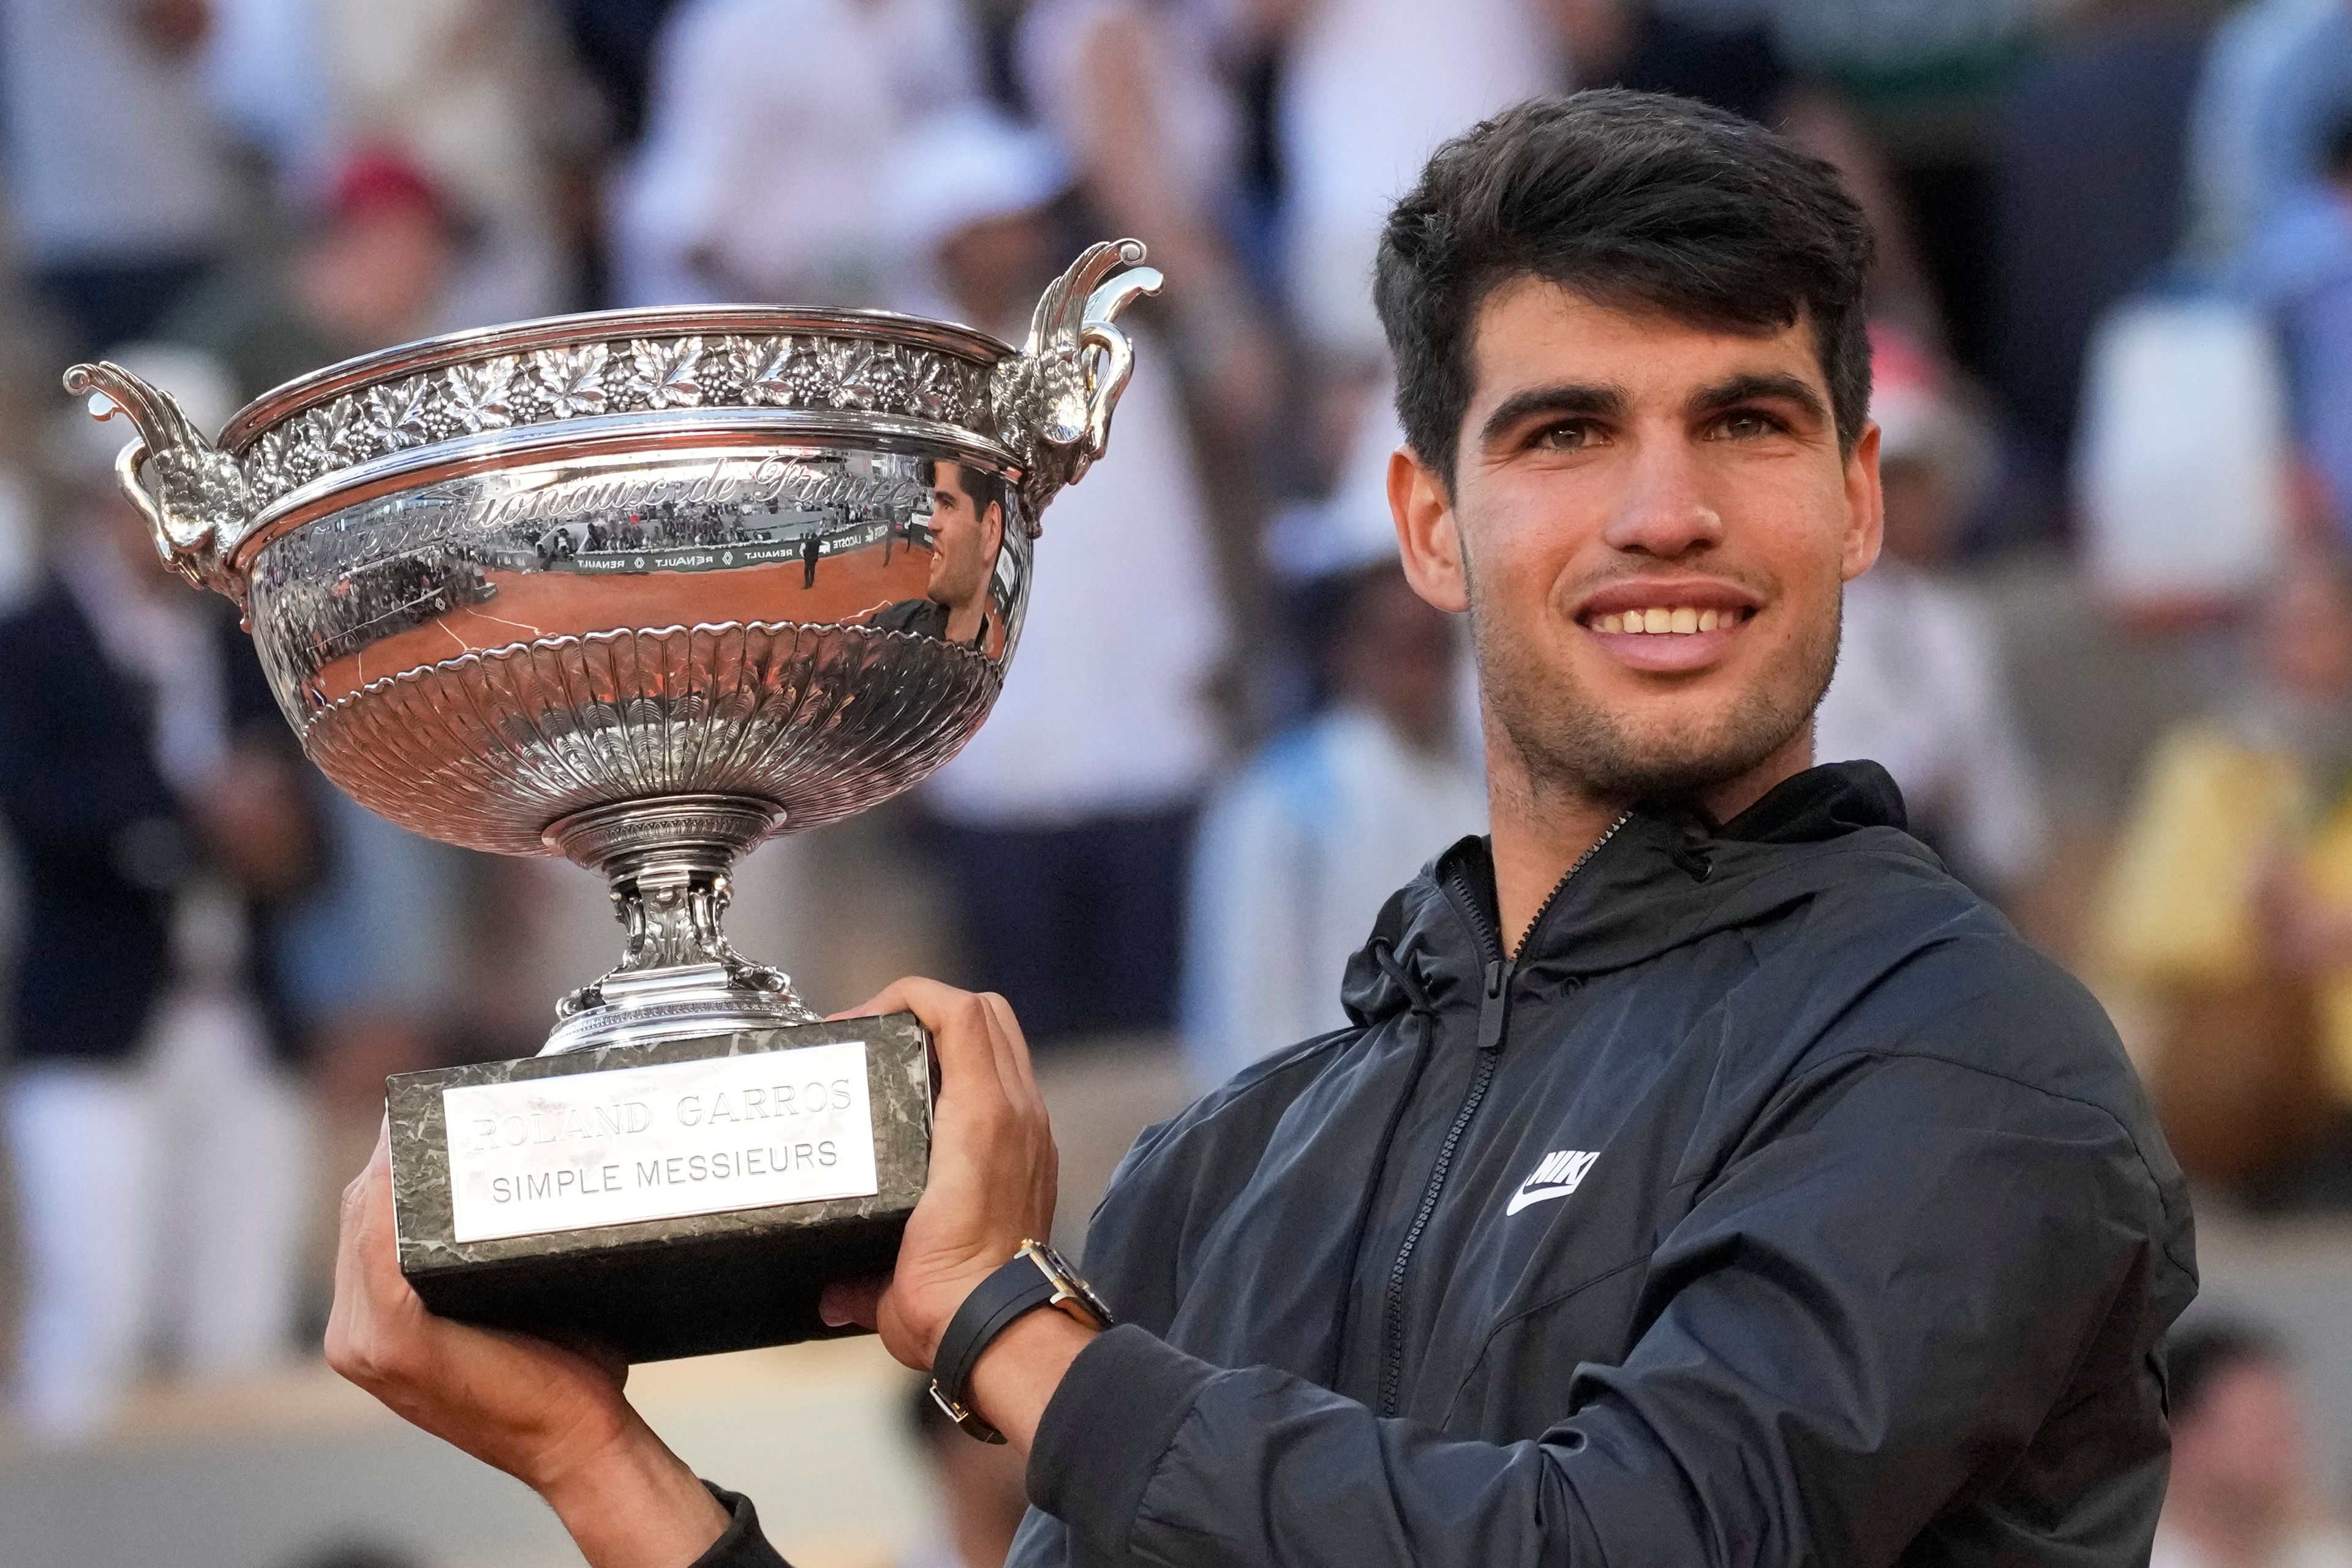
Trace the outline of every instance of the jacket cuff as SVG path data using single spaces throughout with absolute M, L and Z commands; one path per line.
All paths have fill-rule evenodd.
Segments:
M 688 1568 L 791 1568 L 766 1540 L 758 1524 L 755 1509 L 748 1498 L 729 1492 L 705 1480 L 705 1487 L 731 1517 L 726 1531 L 700 1556 Z
M 1121 1556 L 1149 1481 L 1202 1392 L 1221 1370 L 1176 1349 L 1139 1327 L 1122 1324 L 1099 1335 L 1075 1358 L 1042 1415 L 1024 1476 L 1026 1490 L 1034 1506 L 1059 1519 L 1079 1538 L 1108 1556 Z

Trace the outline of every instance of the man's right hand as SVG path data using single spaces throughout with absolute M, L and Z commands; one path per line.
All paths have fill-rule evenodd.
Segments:
M 399 1269 L 394 1234 L 387 1129 L 366 1169 L 343 1194 L 334 1302 L 324 1345 L 330 1364 L 405 1419 L 530 1486 L 552 1506 L 593 1568 L 677 1568 L 700 1555 L 728 1527 L 727 1512 L 643 1421 L 622 1394 L 627 1366 L 616 1357 L 443 1319 L 425 1308 Z

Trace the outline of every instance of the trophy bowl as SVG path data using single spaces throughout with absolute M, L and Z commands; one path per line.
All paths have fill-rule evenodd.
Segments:
M 347 361 L 278 387 L 242 409 L 208 442 L 167 395 L 109 363 L 75 365 L 65 382 L 101 419 L 123 412 L 138 430 L 116 467 L 169 566 L 239 603 L 277 700 L 311 761 L 361 804 L 427 837 L 501 854 L 561 854 L 606 875 L 628 939 L 618 968 L 563 1001 L 551 1051 L 813 1018 L 781 973 L 736 955 L 720 931 L 732 858 L 770 836 L 840 820 L 913 786 L 953 754 L 988 714 L 1020 635 L 1042 509 L 1099 454 L 1133 360 L 1117 314 L 1160 281 L 1132 240 L 1093 247 L 1045 293 L 1022 349 L 967 328 L 882 312 L 722 306 L 589 313 L 455 334 Z
M 1019 349 L 967 328 L 882 312 L 717 306 L 572 315 L 446 336 L 343 362 L 261 395 L 208 440 L 168 394 L 107 363 L 73 366 L 65 381 L 100 419 L 125 414 L 136 430 L 115 468 L 169 567 L 238 603 L 276 697 L 309 758 L 361 804 L 424 836 L 492 853 L 564 856 L 605 876 L 626 938 L 617 967 L 566 997 L 539 1057 L 394 1075 L 386 1085 L 395 1226 L 402 1270 L 434 1310 L 494 1325 L 602 1339 L 634 1362 L 826 1336 L 816 1302 L 826 1279 L 886 1270 L 927 1175 L 933 1082 L 927 1037 L 909 1016 L 823 1023 L 779 970 L 739 956 L 722 932 L 734 858 L 770 836 L 834 822 L 909 789 L 951 756 L 986 718 L 1020 637 L 1043 508 L 1101 454 L 1133 353 L 1115 318 L 1160 280 L 1133 240 L 1094 246 L 1045 290 Z

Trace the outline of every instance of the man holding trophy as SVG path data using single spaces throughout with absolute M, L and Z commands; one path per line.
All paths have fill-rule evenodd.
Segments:
M 204 529 L 173 479 L 209 451 L 135 405 L 163 490 L 158 527 L 194 574 L 239 589 L 311 756 L 371 805 L 489 849 L 549 845 L 606 871 L 631 937 L 622 967 L 573 999 L 549 1055 L 465 1080 L 395 1081 L 386 1142 L 347 1194 L 330 1360 L 404 1416 L 533 1486 L 598 1568 L 774 1565 L 747 1502 L 698 1482 L 625 1403 L 624 1360 L 869 1324 L 971 1434 L 1024 1450 L 1032 1502 L 1017 1563 L 1942 1563 L 2144 1561 L 2167 1471 L 2159 1338 L 2195 1289 L 2179 1177 L 2098 1007 L 1903 834 L 1901 801 L 1874 764 L 1810 768 L 1811 716 L 1836 659 L 1840 589 L 1876 555 L 1880 510 L 1862 297 L 1870 236 L 1832 173 L 1759 127 L 1681 101 L 1607 91 L 1521 106 L 1442 148 L 1389 222 L 1377 282 L 1407 438 L 1389 481 L 1405 571 L 1424 599 L 1472 617 L 1488 752 L 1492 836 L 1456 843 L 1390 901 L 1343 982 L 1350 1027 L 1278 1053 L 1138 1142 L 1095 1221 L 1083 1275 L 1047 1249 L 1055 1152 L 1017 1022 L 1001 1001 L 911 979 L 825 1024 L 717 935 L 728 852 L 767 830 L 841 816 L 968 734 L 998 672 L 955 641 L 851 630 L 911 594 L 877 570 L 868 512 L 921 461 L 951 456 L 1009 481 L 998 616 L 1014 642 L 1036 510 L 1097 451 L 1128 351 L 1108 319 L 1139 284 L 1087 261 L 1047 299 L 1024 353 L 927 332 L 919 351 L 989 365 L 991 409 L 866 418 L 872 384 L 783 430 L 747 387 L 806 388 L 768 349 L 691 367 L 702 422 L 688 426 L 643 390 L 571 431 L 551 407 L 587 349 L 549 339 L 519 420 L 508 344 L 462 344 L 428 366 L 347 366 L 230 421 L 253 515 Z M 678 1105 L 808 1109 L 815 1053 L 866 1092 L 824 1125 L 840 1162 L 739 1212 L 667 1207 L 628 1191 L 634 1171 L 719 1155 L 660 1121 Z M 363 448 L 338 489 L 331 430 L 281 488 L 273 415 L 442 376 L 462 411 L 497 379 L 508 423 Z M 650 542 L 582 583 L 533 573 L 481 517 L 547 518 L 589 495 L 645 519 L 730 507 L 724 565 Z M 765 506 L 824 481 L 854 502 L 814 558 L 837 625 L 761 623 Z M 636 596 L 640 650 L 592 628 L 583 652 L 520 650 L 468 630 L 488 613 L 559 640 L 613 583 Z M 466 1218 L 478 1182 L 572 1184 L 530 1234 Z M 679 448 L 757 429 L 797 478 L 720 456 L 650 489 L 641 471 Z M 693 1256 L 782 1307 L 716 1306 L 658 1279 L 658 1259 Z M 515 1127 L 518 1147 L 589 1151 L 490 1164 L 461 1150 L 460 1126 Z M 679 357 L 674 340 L 638 320 L 600 329 L 653 373 Z M 879 326 L 834 319 L 779 335 L 819 338 L 870 343 Z M 910 1014 L 936 1052 L 936 1100 L 915 1079 Z M 338 613 L 395 558 L 404 592 Z

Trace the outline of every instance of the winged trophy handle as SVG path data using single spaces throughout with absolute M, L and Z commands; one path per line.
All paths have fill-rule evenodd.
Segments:
M 1133 343 L 1116 324 L 1118 316 L 1140 295 L 1158 293 L 1164 280 L 1159 270 L 1143 265 L 1147 252 L 1143 243 L 1131 238 L 1093 245 L 1041 296 L 1022 353 L 998 365 L 990 393 L 999 437 L 1022 458 L 1024 470 L 1020 488 L 1033 537 L 1045 506 L 1059 489 L 1076 481 L 1107 447 L 1112 416 L 1134 370 Z
M 245 479 L 235 459 L 196 429 L 174 397 L 118 364 L 104 361 L 75 364 L 64 374 L 67 393 L 85 399 L 91 416 L 103 421 L 122 414 L 138 432 L 116 458 L 115 473 L 125 494 L 148 522 L 162 562 L 195 585 L 219 592 L 242 605 L 245 595 L 243 578 L 230 569 L 228 557 L 247 531 L 250 512 Z

